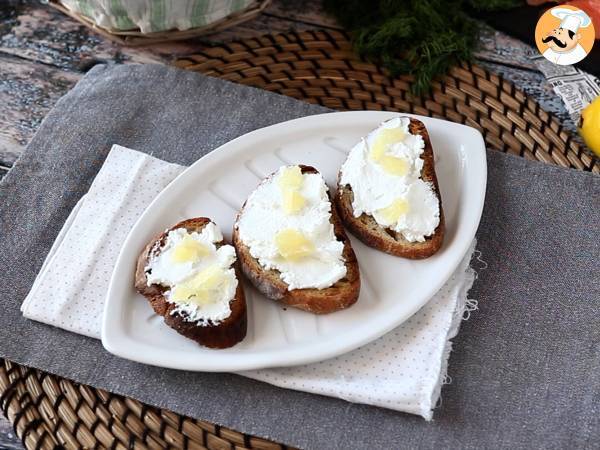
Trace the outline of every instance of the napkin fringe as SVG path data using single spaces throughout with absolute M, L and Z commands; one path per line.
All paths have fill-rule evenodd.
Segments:
M 459 290 L 456 307 L 450 321 L 445 329 L 444 335 L 446 340 L 439 363 L 430 373 L 434 374 L 427 382 L 423 383 L 423 389 L 425 393 L 429 390 L 431 385 L 433 385 L 429 402 L 421 402 L 420 409 L 420 415 L 427 421 L 432 421 L 433 417 L 433 410 L 441 405 L 441 389 L 444 384 L 449 384 L 448 367 L 449 358 L 452 350 L 452 339 L 457 335 L 460 325 L 463 320 L 469 320 L 472 312 L 478 309 L 477 300 L 467 298 L 468 293 L 477 277 L 477 272 L 470 265 L 471 259 L 475 258 L 479 261 L 484 262 L 481 259 L 481 252 L 475 249 L 476 243 L 475 238 L 468 252 L 469 258 L 467 258 L 460 264 L 464 266 L 464 278 Z M 425 394 L 422 398 L 426 398 Z

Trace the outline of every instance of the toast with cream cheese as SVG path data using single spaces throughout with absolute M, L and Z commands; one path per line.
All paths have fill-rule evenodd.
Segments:
M 445 228 L 441 197 L 434 166 L 434 153 L 427 130 L 421 121 L 406 117 L 398 117 L 385 122 L 354 147 L 339 173 L 335 203 L 341 219 L 351 232 L 367 245 L 390 254 L 411 259 L 426 258 L 436 253 L 442 246 Z
M 349 307 L 357 301 L 360 290 L 359 268 L 353 249 L 329 196 L 328 188 L 319 172 L 313 167 L 301 165 L 283 167 L 263 181 L 249 197 L 239 213 L 234 226 L 233 241 L 243 273 L 261 293 L 272 300 L 316 314 L 330 313 Z
M 208 218 L 201 217 L 182 221 L 165 231 L 148 243 L 139 256 L 135 274 L 135 289 L 145 296 L 156 313 L 164 318 L 165 323 L 179 333 L 206 347 L 219 349 L 233 346 L 245 338 L 247 327 L 246 301 L 240 278 L 239 266 L 232 246 L 227 244 L 217 226 Z

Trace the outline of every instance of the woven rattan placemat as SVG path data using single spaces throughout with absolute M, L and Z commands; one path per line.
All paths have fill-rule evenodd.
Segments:
M 428 99 L 412 98 L 409 93 L 410 80 L 405 78 L 390 79 L 378 67 L 360 60 L 351 50 L 347 37 L 340 33 L 315 31 L 268 36 L 210 48 L 174 62 L 178 67 L 269 90 L 339 110 L 360 110 L 369 109 L 399 111 L 444 118 L 480 129 L 490 148 L 561 166 L 600 173 L 600 163 L 562 127 L 556 118 L 541 109 L 537 103 L 502 78 L 476 66 L 455 67 L 448 76 L 435 84 L 431 95 Z M 144 405 L 139 402 L 6 361 L 0 364 L 0 405 L 27 449 L 50 449 L 60 445 L 69 448 L 97 448 L 256 449 L 283 449 L 287 447 L 205 422 Z
M 348 38 L 340 32 L 311 31 L 266 36 L 218 46 L 175 61 L 178 67 L 261 88 L 338 110 L 382 110 L 397 111 L 441 118 L 471 126 L 480 130 L 490 148 L 553 164 L 600 173 L 598 159 L 575 140 L 556 118 L 542 109 L 539 104 L 500 76 L 473 65 L 456 66 L 444 79 L 434 83 L 431 95 L 427 98 L 414 98 L 409 93 L 410 79 L 406 77 L 391 79 L 378 66 L 364 62 L 352 51 Z

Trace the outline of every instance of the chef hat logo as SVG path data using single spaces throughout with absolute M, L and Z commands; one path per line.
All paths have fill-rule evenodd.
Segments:
M 550 9 L 541 16 L 536 27 L 535 36 L 538 49 L 546 59 L 555 64 L 564 65 L 576 64 L 587 56 L 594 43 L 595 35 L 594 25 L 591 18 L 585 11 L 570 5 L 562 5 Z
M 580 27 L 588 27 L 591 23 L 591 18 L 584 11 L 580 10 L 576 11 L 562 7 L 556 7 L 550 10 L 551 14 L 561 20 L 559 27 L 577 33 Z

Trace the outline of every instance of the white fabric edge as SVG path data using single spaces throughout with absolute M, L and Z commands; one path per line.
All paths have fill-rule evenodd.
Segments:
M 38 289 L 40 281 L 51 264 L 55 256 L 74 222 L 88 195 L 86 192 L 79 200 L 71 211 L 50 249 L 40 269 L 28 294 L 21 304 L 20 309 L 24 316 L 33 320 L 37 319 L 28 316 L 28 308 Z M 100 178 L 102 172 L 106 169 L 109 159 L 114 158 L 117 153 L 134 153 L 138 158 L 152 157 L 151 155 L 116 144 L 113 144 L 100 170 L 97 174 L 87 192 L 92 191 L 97 182 L 96 180 Z M 172 164 L 165 161 L 160 160 L 166 164 Z M 78 331 L 73 331 L 80 334 Z
M 41 281 L 54 260 L 65 239 L 76 220 L 82 208 L 90 196 L 90 194 L 98 184 L 102 178 L 104 172 L 109 170 L 111 159 L 118 158 L 120 154 L 133 154 L 141 162 L 149 158 L 166 165 L 179 165 L 159 159 L 149 154 L 117 144 L 113 144 L 100 169 L 90 186 L 87 193 L 82 196 L 76 204 L 67 218 L 49 251 L 38 274 L 35 279 L 31 289 L 21 304 L 20 309 L 24 317 L 28 319 L 45 323 L 51 326 L 58 326 L 42 320 L 30 308 L 30 304 L 37 295 L 38 288 Z M 100 339 L 99 334 L 89 333 L 70 323 L 69 326 L 63 326 L 59 327 L 67 331 L 82 335 L 96 339 Z M 183 166 L 180 166 L 183 171 L 187 168 Z
M 87 194 L 84 194 L 76 204 L 67 218 L 49 251 L 40 269 L 28 294 L 22 303 L 20 309 L 26 318 L 28 309 L 28 308 L 38 289 L 40 281 L 48 268 L 51 264 L 58 250 L 61 246 L 65 237 L 70 229 L 76 218 L 83 204 Z
M 440 333 L 435 348 L 440 349 L 439 356 L 435 358 L 436 364 L 431 367 L 420 388 L 420 402 L 416 407 L 404 404 L 399 407 L 392 407 L 378 402 L 370 403 L 364 403 L 374 406 L 419 415 L 427 421 L 431 421 L 436 404 L 441 394 L 441 390 L 447 371 L 449 357 L 452 349 L 451 339 L 457 335 L 464 314 L 467 308 L 468 300 L 467 295 L 475 279 L 475 272 L 469 265 L 475 252 L 476 240 L 474 239 L 454 273 L 463 276 L 462 282 L 456 284 L 457 300 L 452 313 L 448 315 L 447 322 Z M 236 374 L 282 388 L 296 390 L 313 394 L 329 396 L 358 404 L 363 403 L 355 398 L 345 396 L 336 391 L 324 393 L 322 388 L 312 387 L 307 385 L 301 389 L 290 387 L 286 383 L 271 379 L 267 380 L 262 376 L 253 373 L 253 371 L 246 372 L 235 372 Z
M 466 309 L 468 292 L 471 288 L 475 280 L 475 271 L 469 266 L 475 250 L 476 244 L 476 239 L 474 239 L 459 266 L 459 272 L 465 274 L 462 282 L 458 287 L 457 302 L 449 321 L 444 328 L 444 333 L 440 333 L 440 340 L 445 340 L 444 344 L 439 346 L 443 349 L 434 369 L 430 372 L 436 375 L 427 378 L 422 386 L 422 393 L 432 392 L 427 402 L 427 395 L 423 395 L 423 400 L 420 406 L 420 414 L 425 420 L 430 421 L 433 419 L 433 411 L 441 395 L 441 389 L 447 376 L 447 372 L 449 359 L 452 348 L 452 339 L 457 335 Z

